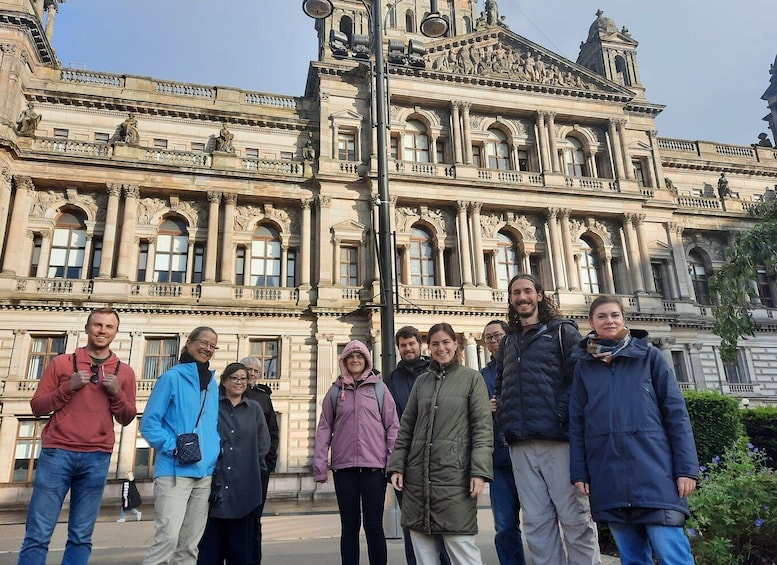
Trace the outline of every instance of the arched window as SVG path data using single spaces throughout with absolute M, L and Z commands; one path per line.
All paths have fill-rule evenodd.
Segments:
M 601 275 L 600 262 L 599 257 L 595 250 L 595 245 L 583 236 L 580 240 L 580 259 L 581 281 L 583 291 L 589 294 L 597 294 L 601 292 L 600 285 Z
M 82 213 L 75 211 L 66 211 L 57 218 L 53 237 L 48 272 L 48 277 L 55 278 L 75 279 L 80 278 L 84 264 L 86 237 L 86 230 L 85 219 Z
M 154 282 L 173 282 L 182 283 L 186 281 L 186 272 L 188 260 L 188 233 L 187 226 L 181 218 L 166 218 L 159 227 L 157 240 L 154 270 Z
M 708 274 L 704 258 L 698 250 L 693 250 L 689 253 L 688 264 L 689 272 L 691 279 L 697 303 L 703 305 L 712 305 L 711 301 L 708 280 Z
M 250 269 L 250 285 L 264 287 L 280 287 L 281 253 L 281 241 L 278 231 L 273 227 L 266 225 L 261 225 L 254 232 L 251 246 Z
M 497 129 L 488 129 L 488 138 L 486 148 L 487 165 L 489 169 L 510 170 L 510 149 L 508 144 L 507 137 L 503 132 Z
M 415 26 L 415 16 L 413 10 L 407 9 L 405 16 L 405 31 L 408 32 L 413 33 L 416 31 Z
M 571 136 L 566 138 L 566 143 L 563 150 L 565 163 L 567 168 L 567 175 L 579 177 L 588 176 L 587 168 L 585 162 L 585 155 L 582 143 L 577 139 Z
M 497 236 L 498 243 L 496 261 L 496 288 L 506 290 L 512 277 L 520 272 L 519 257 L 520 259 L 520 251 L 518 245 L 509 235 L 499 232 Z
M 631 81 L 629 75 L 627 65 L 625 59 L 621 56 L 616 56 L 615 60 L 616 78 L 616 82 L 625 86 L 631 85 Z
M 353 22 L 351 18 L 347 16 L 342 16 L 339 23 L 339 28 L 340 32 L 344 33 L 348 38 L 349 42 L 351 41 L 353 33 Z
M 415 120 L 409 120 L 406 125 L 405 132 L 403 136 L 403 160 L 408 161 L 425 163 L 429 162 L 429 142 L 425 126 L 422 122 Z
M 435 286 L 436 282 L 435 277 L 435 269 L 434 250 L 431 237 L 425 229 L 419 228 L 413 228 L 412 231 L 410 249 L 410 284 L 414 286 Z

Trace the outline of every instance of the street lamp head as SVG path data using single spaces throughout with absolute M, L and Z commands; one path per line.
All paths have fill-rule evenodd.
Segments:
M 302 9 L 306 15 L 314 19 L 323 19 L 332 14 L 334 7 L 331 0 L 303 0 L 302 5 Z
M 420 30 L 423 35 L 430 38 L 438 38 L 444 36 L 448 32 L 449 26 L 448 21 L 441 16 L 439 12 L 432 12 L 423 18 L 420 24 Z

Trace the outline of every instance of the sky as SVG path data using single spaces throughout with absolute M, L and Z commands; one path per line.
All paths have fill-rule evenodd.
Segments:
M 641 77 L 649 102 L 668 106 L 656 120 L 659 136 L 746 145 L 756 142 L 759 131 L 769 131 L 762 118 L 769 112 L 761 96 L 769 85 L 769 69 L 777 54 L 777 0 L 641 0 L 499 0 L 500 13 L 512 31 L 574 61 L 599 8 L 621 28 L 625 25 L 640 44 L 637 51 Z M 70 0 L 61 5 L 55 20 L 53 46 L 63 66 L 206 85 L 229 86 L 253 91 L 294 96 L 303 96 L 309 61 L 317 56 L 314 21 L 303 14 L 300 0 L 90 0 Z M 483 9 L 483 0 L 479 0 L 478 12 Z M 403 0 L 410 6 L 415 0 Z

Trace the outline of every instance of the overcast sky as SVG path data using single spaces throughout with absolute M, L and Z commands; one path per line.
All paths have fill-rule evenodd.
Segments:
M 652 0 L 639 2 L 620 0 L 499 0 L 500 11 L 511 30 L 575 62 L 580 47 L 599 8 L 621 28 L 625 25 L 639 43 L 638 62 L 648 101 L 668 106 L 657 120 L 659 136 L 737 144 L 755 143 L 759 132 L 768 130 L 762 118 L 769 112 L 761 96 L 769 85 L 769 69 L 777 54 L 777 0 Z M 270 93 L 302 96 L 309 61 L 317 56 L 314 22 L 303 14 L 300 0 L 85 0 L 71 0 L 61 5 L 56 18 L 53 45 L 62 64 L 91 70 L 138 75 L 208 85 L 222 85 Z

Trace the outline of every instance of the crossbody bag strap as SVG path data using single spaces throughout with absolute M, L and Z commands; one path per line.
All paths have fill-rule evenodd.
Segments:
M 204 409 L 204 405 L 207 397 L 207 393 L 208 391 L 206 387 L 203 397 L 200 410 L 192 433 L 195 433 L 197 428 Z

